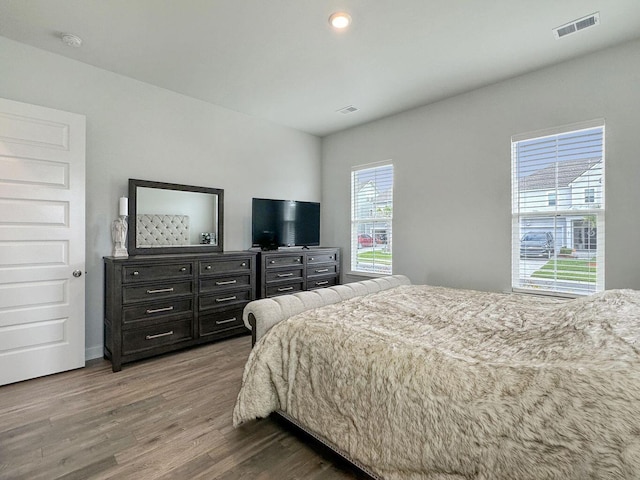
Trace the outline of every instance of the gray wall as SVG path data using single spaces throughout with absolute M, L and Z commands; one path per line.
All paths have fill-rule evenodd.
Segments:
M 408 275 L 413 282 L 496 291 L 510 290 L 511 248 L 510 141 L 511 135 L 598 118 L 606 119 L 606 288 L 640 288 L 640 159 L 638 144 L 640 115 L 640 41 L 635 41 L 394 116 L 325 137 L 323 141 L 323 208 L 332 220 L 323 222 L 324 244 L 344 247 L 344 272 L 349 269 L 350 201 L 350 166 L 392 159 L 395 165 L 394 220 L 393 242 L 394 272 Z M 357 279 L 346 274 L 345 280 Z
M 225 192 L 225 251 L 250 248 L 251 197 L 284 198 L 313 201 L 320 201 L 320 171 L 321 143 L 319 138 L 244 115 L 74 61 L 0 37 L 0 97 L 82 114 L 87 117 L 86 238 L 86 337 L 87 359 L 102 356 L 103 290 L 103 256 L 112 255 L 110 223 L 118 214 L 118 197 L 127 196 L 128 179 L 132 178 L 224 188 Z
M 291 198 L 323 202 L 322 244 L 345 248 L 344 269 L 348 270 L 350 179 L 350 166 L 392 159 L 396 166 L 394 221 L 394 272 L 407 274 L 414 282 L 501 291 L 510 288 L 510 136 L 516 134 L 601 117 L 606 119 L 607 188 L 606 247 L 606 286 L 640 288 L 640 187 L 640 159 L 637 144 L 640 110 L 640 50 L 639 41 L 559 65 L 320 139 L 193 99 L 49 53 L 0 37 L 0 97 L 83 114 L 87 116 L 87 163 L 86 342 L 88 359 L 102 355 L 103 268 L 101 258 L 112 253 L 109 225 L 118 213 L 118 197 L 127 195 L 128 177 L 225 188 L 225 250 L 249 248 L 251 197 Z

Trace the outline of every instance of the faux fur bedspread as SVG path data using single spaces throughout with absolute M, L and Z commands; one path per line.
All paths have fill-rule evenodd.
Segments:
M 279 323 L 256 345 L 249 358 L 234 413 L 235 425 L 281 409 L 386 479 L 570 480 L 640 479 L 640 291 L 613 290 L 580 299 L 566 300 L 520 295 L 498 294 L 414 285 L 403 286 L 311 310 Z

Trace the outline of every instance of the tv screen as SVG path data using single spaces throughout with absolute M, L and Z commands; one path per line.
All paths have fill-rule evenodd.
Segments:
M 320 203 L 284 200 L 253 198 L 252 209 L 252 245 L 267 249 L 275 249 L 281 246 L 318 246 L 320 242 Z

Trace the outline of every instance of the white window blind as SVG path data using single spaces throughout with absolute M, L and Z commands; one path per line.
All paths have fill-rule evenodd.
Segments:
M 390 162 L 352 168 L 351 178 L 351 271 L 378 274 L 392 274 L 392 236 L 394 167 Z
M 520 290 L 576 295 L 590 294 L 604 289 L 605 167 L 604 122 L 600 120 L 512 138 L 512 288 Z

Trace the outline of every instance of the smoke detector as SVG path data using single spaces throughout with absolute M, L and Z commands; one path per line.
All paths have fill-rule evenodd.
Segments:
M 64 44 L 68 46 L 77 48 L 81 46 L 82 44 L 82 39 L 79 37 L 73 34 L 67 33 L 65 33 L 61 35 L 61 39 Z
M 596 25 L 600 24 L 599 16 L 599 12 L 597 12 L 582 18 L 578 19 L 556 28 L 553 31 L 555 38 L 558 39 Z
M 347 114 L 349 114 L 355 112 L 359 110 L 358 108 L 352 105 L 350 105 L 337 110 L 338 113 Z

